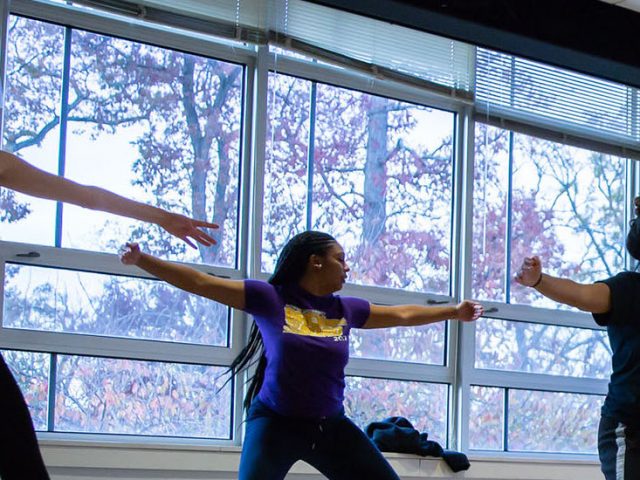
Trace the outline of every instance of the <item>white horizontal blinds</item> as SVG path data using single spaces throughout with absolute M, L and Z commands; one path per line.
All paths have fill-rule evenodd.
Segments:
M 234 39 L 257 43 L 269 42 L 283 47 L 301 51 L 314 57 L 333 61 L 349 68 L 362 70 L 381 78 L 389 78 L 406 82 L 465 99 L 472 99 L 474 68 L 474 48 L 469 45 L 434 35 L 330 8 L 301 0 L 152 0 L 73 0 L 77 3 L 114 11 L 129 12 L 139 18 Z
M 208 21 L 223 22 L 241 28 L 250 28 L 265 32 L 269 29 L 269 6 L 270 0 L 184 0 L 177 1 L 172 0 L 139 0 L 135 2 L 146 8 L 154 8 Z
M 624 85 L 502 53 L 477 48 L 476 95 L 478 120 L 482 121 L 482 116 L 523 122 L 591 139 L 598 139 L 640 151 L 638 90 Z
M 213 36 L 255 44 L 263 44 L 267 42 L 270 22 L 268 16 L 270 12 L 266 5 L 275 0 L 182 0 L 178 1 L 170 0 L 69 0 L 73 5 L 86 6 L 116 14 L 134 17 L 140 21 L 145 21 Z
M 284 5 L 284 14 L 278 16 L 276 31 L 285 38 L 273 39 L 280 44 L 294 39 L 296 48 L 303 49 L 305 45 L 336 53 L 346 58 L 358 61 L 365 65 L 370 65 L 373 72 L 384 77 L 386 72 L 394 72 L 449 88 L 455 94 L 469 98 L 473 86 L 474 64 L 473 60 L 474 50 L 470 45 L 438 36 L 311 3 L 300 0 L 288 0 Z

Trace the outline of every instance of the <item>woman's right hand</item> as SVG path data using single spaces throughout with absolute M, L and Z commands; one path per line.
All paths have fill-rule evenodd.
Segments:
M 138 244 L 133 242 L 127 242 L 123 248 L 120 255 L 121 262 L 126 265 L 137 265 L 140 259 L 142 254 Z
M 532 257 L 525 257 L 522 264 L 515 277 L 516 282 L 524 286 L 532 287 L 538 285 L 541 279 L 542 273 L 542 267 L 541 262 L 538 256 L 534 256 Z

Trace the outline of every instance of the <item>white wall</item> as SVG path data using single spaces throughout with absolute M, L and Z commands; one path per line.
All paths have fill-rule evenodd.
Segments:
M 120 440 L 116 443 L 82 441 L 40 440 L 42 451 L 53 480 L 97 480 L 106 479 L 129 480 L 173 479 L 177 480 L 236 479 L 240 452 L 239 447 L 154 445 L 123 444 Z M 443 461 L 435 458 L 401 454 L 385 454 L 403 480 L 434 478 L 442 480 L 455 479 L 494 480 L 603 480 L 598 464 L 593 458 L 581 459 L 554 460 L 544 459 L 470 457 L 472 467 L 466 472 L 453 473 Z M 288 476 L 287 480 L 318 479 L 324 478 L 306 464 L 297 463 Z

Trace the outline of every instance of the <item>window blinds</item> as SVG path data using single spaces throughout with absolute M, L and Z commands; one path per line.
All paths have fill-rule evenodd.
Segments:
M 178 27 L 255 43 L 271 43 L 362 70 L 379 77 L 402 80 L 464 99 L 471 99 L 474 80 L 474 48 L 467 44 L 442 37 L 326 7 L 303 0 L 185 0 L 178 2 L 171 0 L 74 0 L 74 3 L 100 8 Z
M 545 128 L 567 135 L 614 144 L 621 147 L 616 154 L 625 155 L 627 148 L 633 151 L 635 157 L 640 150 L 640 114 L 638 89 L 594 77 L 490 50 L 477 48 L 476 92 L 477 120 L 492 123 L 501 122 L 522 123 Z
M 454 95 L 470 98 L 473 84 L 474 62 L 473 62 L 474 50 L 470 45 L 420 31 L 356 15 L 300 0 L 289 0 L 285 15 L 278 17 L 286 22 L 279 24 L 277 30 L 287 39 L 292 39 L 308 46 L 339 54 L 346 58 L 358 61 L 365 65 L 370 65 L 373 72 L 383 76 L 396 72 L 451 89 Z

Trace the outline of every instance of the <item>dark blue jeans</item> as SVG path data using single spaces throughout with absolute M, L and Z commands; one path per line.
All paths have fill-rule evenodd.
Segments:
M 5 480 L 49 480 L 49 476 L 46 470 L 40 451 L 29 410 L 18 385 L 1 355 L 0 356 L 0 479 Z
M 256 399 L 252 403 L 247 416 L 245 438 L 240 463 L 239 480 L 282 480 L 296 461 L 301 460 L 313 466 L 330 480 L 400 480 L 385 458 L 364 433 L 350 420 L 342 412 L 335 416 L 312 420 L 291 418 L 279 415 Z
M 600 420 L 598 435 L 598 446 L 601 468 L 606 480 L 637 480 L 640 476 L 640 428 L 628 426 L 615 419 L 603 415 Z

